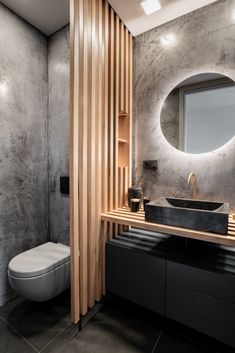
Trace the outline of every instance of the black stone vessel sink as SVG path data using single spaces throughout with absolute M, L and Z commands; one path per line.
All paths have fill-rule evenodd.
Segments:
M 145 221 L 168 225 L 215 233 L 223 234 L 227 234 L 228 230 L 229 204 L 227 203 L 196 200 L 164 197 L 145 205 Z

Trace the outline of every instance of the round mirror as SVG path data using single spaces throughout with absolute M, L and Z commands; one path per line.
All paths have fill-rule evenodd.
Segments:
M 162 132 L 169 143 L 176 148 L 187 153 L 205 153 L 216 149 L 220 147 L 230 140 L 235 134 L 235 85 L 234 81 L 227 77 L 219 74 L 211 73 L 206 73 L 193 76 L 183 81 L 170 92 L 163 105 L 160 119 Z

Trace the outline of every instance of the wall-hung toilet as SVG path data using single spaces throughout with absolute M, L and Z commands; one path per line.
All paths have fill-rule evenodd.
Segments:
M 17 293 L 26 299 L 39 302 L 48 300 L 59 294 L 70 286 L 70 247 L 59 243 L 48 242 L 18 255 L 11 260 L 8 267 L 8 275 L 10 284 L 15 291 Z

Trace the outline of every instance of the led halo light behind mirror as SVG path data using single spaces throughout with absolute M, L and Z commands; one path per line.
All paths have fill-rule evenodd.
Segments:
M 141 3 L 140 3 L 145 12 L 146 15 L 149 15 L 161 9 L 161 5 L 159 1 L 160 0 L 143 0 L 145 1 L 141 1 Z
M 160 115 L 161 130 L 167 141 L 174 147 L 186 153 L 195 154 L 206 153 L 217 149 L 225 144 L 235 136 L 235 82 L 231 79 L 223 75 L 215 73 L 204 73 L 198 75 L 192 76 L 178 84 L 168 95 L 162 107 Z

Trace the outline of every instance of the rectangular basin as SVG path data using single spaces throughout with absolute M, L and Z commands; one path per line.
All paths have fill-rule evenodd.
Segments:
M 228 232 L 229 204 L 227 203 L 206 201 L 200 200 L 183 199 L 177 198 L 164 197 L 146 204 L 145 209 L 145 221 L 156 223 L 197 230 L 222 234 L 227 234 Z

